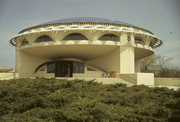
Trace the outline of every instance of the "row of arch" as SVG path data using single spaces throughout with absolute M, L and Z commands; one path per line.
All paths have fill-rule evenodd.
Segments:
M 72 33 L 68 35 L 63 38 L 62 40 L 66 41 L 71 40 L 88 40 L 88 38 L 82 34 L 78 33 Z M 116 42 L 120 41 L 119 38 L 120 40 L 119 36 L 118 36 L 114 34 L 105 34 L 101 36 L 98 40 L 103 41 L 108 41 L 106 40 L 112 41 L 116 41 Z M 39 36 L 37 39 L 36 37 L 35 43 L 46 42 L 54 41 L 53 40 L 50 36 L 46 35 L 42 35 L 43 36 Z M 142 38 L 138 37 L 135 37 L 135 42 L 136 44 L 145 45 L 145 43 Z M 21 46 L 28 45 L 29 45 L 29 42 L 25 39 L 21 42 Z M 153 47 L 153 44 L 150 40 L 149 46 Z
M 63 38 L 62 40 L 66 40 L 64 41 L 69 40 L 88 40 L 88 38 L 82 34 L 78 33 L 72 33 L 68 35 Z M 115 41 L 119 41 L 119 36 L 118 36 L 114 34 L 105 34 L 101 36 L 98 40 L 106 41 L 107 40 Z M 35 43 L 46 42 L 53 41 L 53 40 L 50 36 L 46 35 L 41 35 L 43 36 L 39 36 L 35 41 Z M 30 43 L 25 39 L 23 40 L 21 45 L 27 45 Z

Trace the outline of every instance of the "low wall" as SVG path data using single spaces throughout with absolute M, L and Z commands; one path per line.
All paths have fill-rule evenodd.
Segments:
M 19 77 L 19 74 L 17 73 L 0 73 L 0 80 L 7 80 L 14 79 Z
M 96 82 L 106 84 L 114 84 L 119 83 L 126 84 L 128 86 L 134 85 L 133 84 L 127 81 L 120 78 L 55 78 L 58 79 L 66 79 L 70 80 L 81 79 L 87 81 L 95 80 L 94 81 Z
M 103 77 L 102 72 L 88 72 L 86 73 L 73 73 L 73 77 L 76 78 L 102 78 Z
M 161 85 L 166 86 L 179 86 L 180 88 L 180 78 L 155 78 L 155 85 L 158 85 L 163 86 Z
M 137 73 L 137 85 L 142 85 L 140 84 L 149 85 L 154 85 L 154 74 L 152 73 Z
M 131 74 L 119 74 L 119 77 L 132 83 L 136 85 L 142 85 L 140 84 L 149 85 L 154 85 L 154 74 L 152 73 L 133 73 Z
M 55 74 L 53 73 L 49 73 L 39 72 L 35 74 L 35 77 L 39 77 L 50 78 L 54 78 L 55 76 Z
M 133 84 L 137 84 L 137 74 L 133 73 L 134 74 L 118 74 L 118 78 L 119 77 L 123 79 L 132 83 Z

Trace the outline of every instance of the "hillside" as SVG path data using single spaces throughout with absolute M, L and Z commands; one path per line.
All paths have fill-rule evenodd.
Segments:
M 141 121 L 168 121 L 168 118 L 172 119 L 178 118 L 178 113 L 180 110 L 180 91 L 175 91 L 165 88 L 150 88 L 144 85 L 128 87 L 122 84 L 110 85 L 105 85 L 91 81 L 76 80 L 70 81 L 65 80 L 47 79 L 19 79 L 21 80 L 0 81 L 0 121 L 5 122 L 52 122 L 67 121 L 71 122 L 90 121 L 96 122 L 103 121 L 134 121 L 132 122 Z

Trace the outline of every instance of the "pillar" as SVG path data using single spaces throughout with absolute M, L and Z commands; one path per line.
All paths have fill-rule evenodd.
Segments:
M 135 71 L 136 73 L 140 73 L 141 72 L 140 67 L 140 60 L 136 60 L 138 61 L 135 61 Z
M 120 53 L 119 51 L 120 55 L 120 73 L 134 73 L 135 71 L 135 62 L 134 64 L 135 59 L 134 52 L 134 48 L 132 44 L 134 40 L 134 36 L 130 35 L 129 35 L 126 33 L 122 33 L 121 38 L 121 43 L 124 44 L 120 46 Z M 130 40 L 127 39 L 130 38 Z

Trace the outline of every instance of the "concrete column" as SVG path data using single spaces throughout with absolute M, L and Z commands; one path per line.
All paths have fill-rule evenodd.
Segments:
M 124 44 L 128 42 L 128 38 L 126 33 L 121 33 L 120 40 L 122 44 Z
M 134 62 L 135 61 L 134 54 L 134 47 L 127 45 L 127 46 L 125 45 L 123 46 L 121 46 L 120 49 L 120 73 L 134 73 L 135 69 Z
M 136 73 L 140 73 L 141 72 L 140 67 L 140 60 L 136 60 L 138 61 L 135 61 L 135 71 Z
M 21 46 L 21 41 L 18 39 L 20 38 L 16 39 L 16 44 L 15 51 L 16 55 L 15 60 L 15 72 L 19 72 L 20 62 L 19 64 L 20 57 L 19 56 L 20 50 L 19 49 Z
M 16 57 L 15 61 L 16 59 L 15 64 L 15 72 L 18 73 L 19 73 L 19 69 L 20 65 L 19 60 L 20 60 L 18 47 L 16 47 Z
M 107 32 L 97 31 L 96 30 L 90 33 L 91 35 L 92 40 L 94 41 L 98 40 L 101 36 L 105 34 Z
M 126 33 L 122 33 L 121 36 L 121 44 L 122 44 L 124 45 L 120 46 L 120 51 L 119 49 L 120 53 L 119 51 L 120 55 L 119 53 L 120 57 L 120 73 L 134 73 L 135 69 L 135 65 L 134 60 L 135 62 L 134 53 L 134 48 L 132 44 L 130 44 L 130 42 L 128 40 L 128 36 L 130 36 L 130 41 L 133 42 L 134 40 L 133 38 L 135 37 L 131 35 L 129 35 Z
M 53 36 L 54 41 L 57 42 L 60 40 L 61 40 L 61 39 L 63 36 L 62 37 L 63 33 L 64 32 L 55 31 L 51 31 L 51 37 L 52 35 L 51 39 Z
M 134 44 L 135 40 L 134 38 L 134 34 L 131 33 L 130 36 L 131 43 Z

